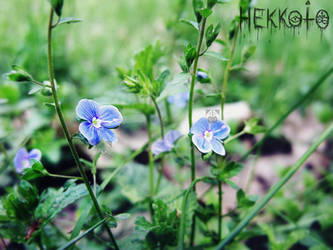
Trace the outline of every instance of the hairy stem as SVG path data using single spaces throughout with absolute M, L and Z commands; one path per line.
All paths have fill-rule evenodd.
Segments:
M 52 60 L 52 44 L 51 46 L 52 38 L 52 24 L 54 12 L 51 7 L 48 29 L 47 44 L 48 66 L 49 75 L 51 86 L 56 112 L 60 121 L 61 125 L 69 146 L 75 162 L 77 166 L 85 184 L 91 198 L 98 214 L 101 219 L 104 220 L 104 216 L 97 200 L 90 186 L 89 181 L 82 165 L 79 159 L 79 156 L 73 143 L 66 124 L 64 119 L 60 104 L 58 97 L 54 79 L 53 65 Z M 114 237 L 109 227 L 105 223 L 105 228 L 115 248 L 115 249 L 119 249 Z
M 286 183 L 297 171 L 316 150 L 322 142 L 328 138 L 332 134 L 333 130 L 333 122 L 330 125 L 312 145 L 290 169 L 285 176 L 278 181 L 269 191 L 263 198 L 260 202 L 255 205 L 252 209 L 230 233 L 218 246 L 218 249 L 222 249 L 236 237 L 244 227 L 246 227 L 249 223 L 273 197 Z
M 194 60 L 194 63 L 192 73 L 190 89 L 189 108 L 188 118 L 189 126 L 189 132 L 192 125 L 192 113 L 193 109 L 194 89 L 196 80 L 196 76 L 198 67 L 198 62 L 199 60 L 201 47 L 204 35 L 206 22 L 206 18 L 203 18 L 201 24 L 200 28 L 200 32 L 196 49 L 196 56 Z M 194 146 L 192 142 L 192 137 L 190 134 L 189 137 L 191 148 L 191 178 L 192 182 L 194 181 L 196 177 L 195 160 L 195 155 Z M 194 243 L 195 227 L 195 216 L 193 216 L 192 220 L 191 235 L 190 240 L 190 244 L 192 247 Z M 193 187 L 195 191 L 195 184 Z

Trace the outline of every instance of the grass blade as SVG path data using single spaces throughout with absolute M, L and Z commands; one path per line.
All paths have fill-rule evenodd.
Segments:
M 104 219 L 100 221 L 93 226 L 91 227 L 83 233 L 76 237 L 70 241 L 65 245 L 63 247 L 59 248 L 59 250 L 63 250 L 68 248 L 73 245 L 78 241 L 84 237 L 95 229 L 103 224 L 107 221 L 107 218 L 104 218 Z
M 240 161 L 242 161 L 246 159 L 257 147 L 261 145 L 264 141 L 276 128 L 280 126 L 287 117 L 294 111 L 306 100 L 314 94 L 314 93 L 325 81 L 333 72 L 333 67 L 330 68 L 330 69 L 319 78 L 307 92 L 306 94 L 299 98 L 295 104 L 291 106 L 289 110 L 283 115 L 280 118 L 271 128 L 267 130 L 262 139 L 261 139 L 247 152 L 241 157 Z
M 249 213 L 237 226 L 236 228 L 232 230 L 230 234 L 218 245 L 217 249 L 222 249 L 235 238 L 242 229 L 247 226 L 247 225 L 260 211 L 269 201 L 298 170 L 318 147 L 321 143 L 329 137 L 333 131 L 333 122 L 311 146 L 302 156 L 291 168 L 286 175 L 275 184 L 263 198 Z

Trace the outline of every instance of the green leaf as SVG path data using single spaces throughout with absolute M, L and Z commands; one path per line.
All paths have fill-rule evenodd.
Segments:
M 250 58 L 251 57 L 253 56 L 256 50 L 256 45 L 251 45 L 249 46 L 244 48 L 242 52 L 242 58 L 241 56 L 242 60 L 241 58 L 242 63 L 246 63 Z
M 189 73 L 180 73 L 176 75 L 175 76 L 171 82 L 168 82 L 158 98 L 157 99 L 158 102 L 169 96 L 175 95 L 178 94 L 183 93 L 190 90 L 189 89 L 188 82 L 191 76 Z
M 208 51 L 203 55 L 207 56 L 217 59 L 221 61 L 228 61 L 228 59 L 224 57 L 219 53 L 211 51 Z
M 29 203 L 29 207 L 33 207 L 37 206 L 39 197 L 38 192 L 36 187 L 31 185 L 28 181 L 22 180 L 21 180 L 18 187 L 17 191 L 19 195 L 23 198 Z
M 58 25 L 63 24 L 68 24 L 82 22 L 83 20 L 83 19 L 72 17 L 64 17 L 66 18 L 61 18 L 58 24 Z
M 28 82 L 33 80 L 33 77 L 21 67 L 17 65 L 12 65 L 12 72 L 11 70 L 8 74 L 7 72 L 7 76 L 11 81 L 20 82 Z
M 154 219 L 153 223 L 148 222 L 143 216 L 138 217 L 135 222 L 135 230 L 145 232 L 145 237 L 147 242 L 151 249 L 157 249 L 159 245 L 160 247 L 171 246 L 175 246 L 177 243 L 177 236 L 179 224 L 179 219 L 178 219 L 176 210 L 169 210 L 167 205 L 160 199 L 159 199 L 153 203 L 154 215 Z
M 49 0 L 50 3 L 52 7 L 56 14 L 60 17 L 62 13 L 62 11 L 64 0 Z
M 144 103 L 135 103 L 133 104 L 116 104 L 115 106 L 119 108 L 126 109 L 132 109 L 140 111 L 143 114 L 150 115 L 155 113 L 155 109 L 154 106 Z
M 216 39 L 217 38 L 221 28 L 220 24 L 217 24 L 215 27 L 215 29 L 213 25 L 208 26 L 208 28 L 207 28 L 205 36 L 206 36 L 206 45 L 208 49 L 211 45 Z
M 189 20 L 182 18 L 181 17 L 180 22 L 185 23 L 196 29 L 198 32 L 199 30 L 199 24 L 197 22 Z
M 30 95 L 34 94 L 38 92 L 43 89 L 43 87 L 38 85 L 34 85 L 28 93 Z
M 197 21 L 199 24 L 202 18 L 201 13 L 200 15 L 200 10 L 204 8 L 204 4 L 203 0 L 192 0 L 192 4 L 195 15 L 197 19 Z
M 41 177 L 49 175 L 46 169 L 44 167 L 41 162 L 35 160 L 31 160 L 32 162 L 32 166 L 29 168 L 24 169 L 22 173 L 22 179 L 26 180 L 30 180 Z
M 127 213 L 123 213 L 119 214 L 115 216 L 114 215 L 114 219 L 118 220 L 116 221 L 124 220 L 128 220 L 131 216 L 131 214 Z
M 207 8 L 203 9 L 199 10 L 199 11 L 201 15 L 202 16 L 206 18 L 207 18 L 211 15 L 213 11 L 210 9 Z
M 73 203 L 79 199 L 88 195 L 88 192 L 85 186 L 85 184 L 81 184 L 77 185 L 75 183 L 71 183 L 68 187 L 62 187 L 57 190 L 53 188 L 50 188 L 43 192 L 41 196 L 41 201 L 36 209 L 35 214 L 36 218 L 42 219 L 44 225 L 46 224 L 67 206 Z
M 254 205 L 255 203 L 256 202 L 250 199 L 251 198 L 246 197 L 245 192 L 241 189 L 240 188 L 237 192 L 237 199 L 238 207 L 241 208 L 248 208 Z
M 258 126 L 259 120 L 258 118 L 253 118 L 248 121 L 245 122 L 244 132 L 245 132 L 249 134 L 255 134 L 264 133 L 266 130 L 263 126 L 259 125 Z
M 186 47 L 185 45 L 184 52 L 185 60 L 188 68 L 190 68 L 196 56 L 196 48 L 190 43 L 188 43 Z
M 210 9 L 212 9 L 218 1 L 219 0 L 207 0 L 207 7 Z
M 230 162 L 222 168 L 218 167 L 212 167 L 211 169 L 211 173 L 215 176 L 221 180 L 225 180 L 224 181 L 238 175 L 241 170 L 242 170 L 243 166 L 242 164 L 231 161 L 232 162 Z
M 230 0 L 217 0 L 217 4 L 224 4 L 230 2 Z

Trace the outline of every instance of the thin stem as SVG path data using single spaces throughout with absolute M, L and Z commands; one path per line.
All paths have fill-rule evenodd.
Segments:
M 167 116 L 167 124 L 170 125 L 172 124 L 173 120 L 170 106 L 169 101 L 168 103 L 167 99 L 165 99 L 164 102 L 165 107 Z
M 3 154 L 6 161 L 6 163 L 10 163 L 10 161 L 11 161 L 9 156 L 4 145 L 4 144 L 1 143 L 0 146 L 0 150 Z
M 159 120 L 161 135 L 162 139 L 164 139 L 164 129 L 162 117 L 161 112 L 157 103 L 154 97 L 151 97 L 153 103 L 157 112 Z
M 48 176 L 60 178 L 71 179 L 83 180 L 83 179 L 82 177 L 74 176 L 61 175 L 48 173 Z
M 201 23 L 200 30 L 196 51 L 196 56 L 194 60 L 194 63 L 192 73 L 190 89 L 189 108 L 188 118 L 189 122 L 189 131 L 192 126 L 192 116 L 193 108 L 194 90 L 198 65 L 200 54 L 201 47 L 204 35 L 206 22 L 207 18 L 203 18 Z M 192 142 L 192 137 L 193 136 L 189 135 L 189 139 L 191 147 L 191 178 L 192 182 L 194 181 L 196 177 L 195 162 L 195 157 L 194 146 Z M 193 215 L 192 220 L 191 234 L 190 241 L 190 246 L 193 246 L 194 242 L 195 228 L 196 221 L 195 219 L 195 215 Z M 195 185 L 193 187 L 195 192 L 195 189 L 196 191 Z
M 161 112 L 157 103 L 155 99 L 156 98 L 151 97 L 151 98 L 153 102 L 158 115 L 160 127 L 160 130 L 162 139 L 164 139 L 164 128 L 163 121 L 162 117 Z M 155 193 L 157 193 L 159 189 L 159 188 L 163 173 L 165 161 L 164 162 L 164 157 L 162 157 L 161 162 L 161 166 L 159 170 L 158 178 L 155 190 Z
M 104 216 L 97 200 L 90 186 L 89 181 L 82 165 L 80 161 L 79 156 L 74 146 L 66 124 L 63 116 L 60 104 L 58 97 L 54 79 L 53 67 L 52 58 L 52 44 L 51 46 L 52 38 L 52 24 L 54 11 L 51 7 L 48 29 L 47 44 L 48 66 L 49 76 L 51 85 L 52 93 L 55 105 L 55 108 L 63 130 L 75 162 L 77 166 L 85 184 L 91 198 L 98 214 L 103 221 Z M 115 249 L 119 249 L 114 237 L 109 227 L 105 223 L 105 227 L 110 238 L 112 242 L 115 247 Z
M 42 87 L 52 88 L 51 87 L 51 86 L 41 83 L 38 81 L 33 79 L 32 81 L 31 79 L 31 82 Z
M 150 214 L 153 221 L 153 214 L 152 204 L 154 193 L 154 163 L 153 154 L 151 148 L 152 136 L 151 123 L 151 119 L 150 115 L 146 115 L 147 128 L 149 144 L 148 145 L 148 149 L 149 167 L 149 177 L 150 195 L 150 199 L 149 204 Z
M 239 25 L 238 25 L 235 32 L 234 41 L 233 40 L 232 48 L 230 53 L 229 58 L 225 72 L 224 77 L 223 84 L 221 92 L 221 111 L 222 121 L 224 118 L 224 107 L 226 94 L 226 90 L 229 77 L 229 75 L 231 68 L 233 57 L 234 55 L 237 42 L 237 38 L 238 34 Z
M 244 131 L 242 131 L 230 137 L 224 141 L 224 144 L 227 144 L 243 135 L 247 132 Z
M 263 198 L 260 202 L 256 204 L 253 208 L 241 221 L 222 242 L 218 245 L 218 249 L 222 249 L 236 237 L 244 227 L 246 227 L 249 223 L 261 210 L 270 200 L 284 185 L 297 171 L 316 150 L 322 142 L 330 136 L 333 131 L 333 122 L 330 125 L 312 145 L 290 169 L 285 176 L 278 181 L 269 191 Z
M 199 178 L 198 178 L 193 181 L 192 182 L 189 187 L 185 192 L 184 197 L 182 201 L 181 215 L 180 220 L 180 225 L 178 239 L 178 244 L 177 249 L 179 250 L 183 250 L 184 248 L 185 229 L 186 217 L 187 201 L 190 194 L 193 190 L 196 183 L 207 180 L 212 180 L 212 177 L 204 176 Z
M 222 181 L 219 180 L 218 183 L 218 238 L 220 241 L 222 234 L 222 218 L 223 198 L 222 193 L 223 195 L 222 189 L 223 185 Z

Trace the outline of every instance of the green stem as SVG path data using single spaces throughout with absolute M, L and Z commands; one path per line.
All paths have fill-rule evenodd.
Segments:
M 186 216 L 187 200 L 190 193 L 194 188 L 196 184 L 196 183 L 207 180 L 211 180 L 214 178 L 210 177 L 204 176 L 194 180 L 186 191 L 183 198 L 181 211 L 180 224 L 178 239 L 178 244 L 177 249 L 179 250 L 183 250 L 184 248 L 185 229 L 186 225 L 185 226 Z
M 164 128 L 163 121 L 162 117 L 161 112 L 157 103 L 155 99 L 156 98 L 151 97 L 151 98 L 153 102 L 158 115 L 160 127 L 160 130 L 162 139 L 164 139 Z M 162 157 L 161 160 L 161 166 L 159 170 L 158 178 L 155 190 L 155 193 L 157 193 L 159 189 L 159 188 L 163 173 L 164 165 L 165 164 L 164 157 Z
M 200 54 L 201 47 L 204 35 L 206 22 L 207 18 L 203 18 L 201 23 L 200 30 L 196 51 L 196 56 L 194 60 L 193 70 L 192 73 L 190 89 L 189 108 L 188 118 L 189 126 L 189 131 L 192 126 L 192 114 L 193 108 L 194 90 L 198 65 Z M 189 135 L 189 139 L 191 147 L 191 178 L 192 182 L 194 181 L 196 177 L 195 160 L 195 151 L 194 146 L 192 142 L 192 137 L 193 136 Z M 192 224 L 191 233 L 190 244 L 192 247 L 194 243 L 195 227 L 196 222 L 195 219 L 195 214 L 192 218 Z M 194 188 L 195 191 L 195 185 L 193 188 Z
M 72 179 L 83 180 L 83 179 L 82 177 L 74 176 L 61 175 L 48 173 L 48 176 L 59 178 Z
M 79 156 L 74 146 L 66 124 L 63 115 L 58 97 L 54 79 L 53 67 L 52 58 L 52 44 L 51 46 L 52 38 L 52 24 L 54 11 L 51 7 L 48 29 L 47 44 L 48 66 L 49 76 L 51 85 L 52 93 L 55 105 L 55 108 L 60 121 L 61 125 L 69 146 L 75 162 L 77 166 L 85 184 L 91 198 L 98 214 L 101 219 L 104 219 L 104 216 L 97 200 L 90 186 L 89 181 L 82 165 L 79 159 Z M 105 228 L 115 248 L 115 249 L 119 249 L 114 237 L 109 227 L 105 223 Z
M 279 120 L 277 120 L 275 124 L 269 129 L 266 132 L 262 139 L 257 142 L 250 150 L 241 157 L 240 161 L 242 161 L 246 159 L 258 146 L 262 144 L 267 137 L 278 127 L 282 124 L 285 119 L 294 111 L 306 100 L 314 94 L 314 93 L 321 85 L 333 72 L 333 67 L 331 67 L 328 71 L 323 74 L 313 85 L 306 93 L 306 94 L 302 96 L 296 101 L 294 105 L 291 106 L 289 110 L 281 116 Z
M 162 139 L 164 139 L 164 129 L 162 117 L 161 112 L 157 103 L 155 99 L 156 98 L 151 97 L 153 103 L 157 112 L 159 120 L 161 135 Z
M 237 42 L 237 38 L 238 34 L 239 24 L 236 29 L 234 38 L 231 51 L 229 57 L 229 58 L 225 72 L 224 77 L 223 84 L 221 92 L 221 113 L 222 121 L 224 118 L 224 107 L 226 95 L 226 90 L 229 77 L 229 75 L 231 68 L 233 57 L 234 55 Z
M 170 125 L 172 124 L 173 120 L 172 116 L 171 109 L 169 102 L 168 103 L 167 99 L 165 99 L 164 102 L 165 107 L 167 116 L 167 124 Z
M 222 189 L 222 185 L 223 185 L 222 181 L 218 181 L 218 239 L 220 240 L 222 236 L 222 216 L 223 200 L 222 193 L 223 195 Z
M 95 229 L 103 224 L 104 224 L 105 226 L 108 219 L 109 218 L 105 218 L 103 219 L 91 227 L 87 230 L 70 241 L 64 246 L 59 249 L 59 250 L 63 250 L 67 249 L 73 245 L 78 241 L 87 235 Z
M 243 135 L 247 132 L 244 131 L 242 131 L 230 137 L 224 141 L 224 144 L 227 144 Z
M 153 154 L 151 150 L 152 134 L 151 123 L 151 119 L 150 115 L 146 115 L 147 126 L 148 138 L 149 142 L 148 147 L 149 168 L 149 177 L 150 195 L 150 200 L 149 204 L 150 214 L 153 221 L 153 213 L 152 204 L 154 193 L 154 163 Z
M 255 205 L 252 210 L 248 213 L 246 217 L 242 219 L 240 223 L 231 232 L 218 246 L 217 249 L 222 249 L 236 237 L 244 227 L 246 227 L 249 223 L 260 211 L 270 200 L 283 186 L 297 171 L 316 150 L 322 142 L 330 136 L 333 131 L 333 122 L 311 146 L 301 157 L 290 169 L 285 176 L 276 183 L 263 198 L 260 202 Z

